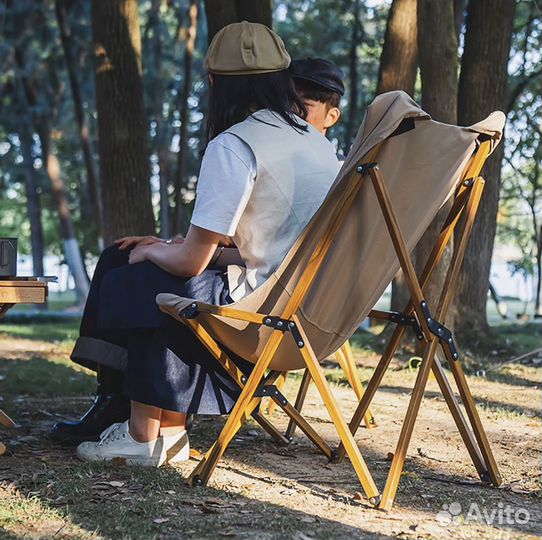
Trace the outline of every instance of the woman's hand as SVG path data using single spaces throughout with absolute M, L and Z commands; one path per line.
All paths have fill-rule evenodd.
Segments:
M 133 264 L 145 261 L 147 258 L 149 248 L 153 244 L 149 244 L 145 245 L 138 245 L 130 251 L 129 256 L 129 264 Z
M 162 243 L 165 241 L 155 236 L 128 236 L 115 240 L 114 243 L 118 248 L 120 250 L 124 250 L 136 247 L 150 245 L 157 243 Z

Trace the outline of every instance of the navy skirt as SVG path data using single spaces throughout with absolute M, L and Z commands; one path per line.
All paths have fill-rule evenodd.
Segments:
M 132 400 L 173 411 L 203 414 L 226 414 L 231 410 L 240 392 L 239 388 L 189 328 L 159 310 L 155 300 L 157 293 L 167 292 L 217 305 L 232 303 L 228 288 L 226 270 L 222 268 L 209 268 L 197 277 L 185 278 L 171 275 L 149 261 L 128 265 L 128 253 L 111 246 L 102 253 L 94 274 L 81 325 L 81 339 L 90 338 L 99 342 L 112 345 L 111 351 L 117 351 L 126 361 L 116 363 L 112 354 L 73 356 L 74 361 L 96 370 L 100 364 L 124 370 L 124 393 Z M 230 353 L 232 359 L 245 374 L 249 374 L 254 365 Z

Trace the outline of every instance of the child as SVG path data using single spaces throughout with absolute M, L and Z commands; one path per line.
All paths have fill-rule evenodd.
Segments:
M 290 69 L 297 91 L 304 103 L 308 112 L 306 120 L 325 136 L 330 127 L 337 123 L 341 115 L 339 107 L 340 99 L 344 94 L 344 74 L 342 70 L 330 61 L 317 58 L 309 58 L 292 61 Z

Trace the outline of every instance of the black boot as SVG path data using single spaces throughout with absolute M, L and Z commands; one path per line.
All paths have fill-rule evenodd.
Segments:
M 93 405 L 80 420 L 59 422 L 54 425 L 49 435 L 52 440 L 67 445 L 77 445 L 84 441 L 98 441 L 101 433 L 112 424 L 128 420 L 130 416 L 130 400 L 122 394 L 123 378 L 122 372 L 106 367 L 100 367 L 98 373 L 98 389 Z

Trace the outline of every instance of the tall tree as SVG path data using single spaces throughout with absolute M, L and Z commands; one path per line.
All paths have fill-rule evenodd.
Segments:
M 403 90 L 412 96 L 414 92 L 418 62 L 417 21 L 417 0 L 394 0 L 390 8 L 387 21 L 385 37 L 381 55 L 377 89 L 377 94 L 394 90 Z
M 417 18 L 417 0 L 394 0 L 388 14 L 385 36 L 380 61 L 377 90 L 377 94 L 395 90 L 402 90 L 413 96 L 414 92 L 418 65 Z M 409 292 L 401 270 L 392 281 L 391 302 L 391 310 L 403 310 L 409 298 Z
M 215 34 L 222 28 L 229 24 L 245 20 L 249 22 L 258 22 L 272 28 L 272 0 L 205 0 L 205 10 L 207 22 L 208 41 L 210 43 Z
M 418 34 L 419 56 L 422 90 L 422 107 L 436 120 L 455 125 L 457 121 L 457 38 L 454 14 L 454 0 L 418 0 Z M 450 208 L 451 201 L 441 209 L 424 234 L 415 250 L 415 259 L 418 272 L 422 270 L 430 254 Z M 452 254 L 452 249 L 449 245 L 424 292 L 425 297 L 433 310 L 437 309 L 437 304 Z
M 95 61 L 96 104 L 98 116 L 98 125 L 101 181 L 103 202 L 104 238 L 107 243 L 120 236 L 128 234 L 147 234 L 154 233 L 155 226 L 150 194 L 150 167 L 147 140 L 147 124 L 144 106 L 141 61 L 141 42 L 137 0 L 92 0 L 92 25 Z
M 184 207 L 182 199 L 182 189 L 185 183 L 188 157 L 188 149 L 189 100 L 192 84 L 192 73 L 193 57 L 195 48 L 198 17 L 198 0 L 190 0 L 188 11 L 188 19 L 189 23 L 187 31 L 184 59 L 184 67 L 183 90 L 181 95 L 180 112 L 180 117 L 179 150 L 178 154 L 175 187 L 176 198 L 175 205 L 174 233 L 180 233 L 183 225 L 183 221 Z
M 465 46 L 461 62 L 458 96 L 458 122 L 462 125 L 469 125 L 483 118 L 493 110 L 506 108 L 508 64 L 516 5 L 515 0 L 478 0 L 469 2 L 466 24 Z M 490 269 L 496 226 L 500 187 L 501 165 L 505 144 L 501 144 L 490 158 L 483 172 L 486 182 L 480 208 L 474 226 L 459 279 L 455 305 L 456 316 L 455 327 L 466 337 L 488 332 L 486 308 Z
M 76 119 L 79 130 L 81 144 L 88 182 L 88 189 L 97 232 L 97 244 L 99 249 L 103 249 L 102 218 L 102 207 L 99 186 L 92 154 L 87 119 L 84 111 L 79 82 L 76 73 L 76 68 L 73 56 L 71 37 L 71 30 L 69 26 L 65 0 L 55 0 L 55 11 L 60 32 L 61 41 L 67 68 Z
M 352 0 L 352 18 L 351 37 L 349 51 L 349 67 L 348 71 L 349 87 L 349 99 L 348 114 L 346 123 L 345 136 L 343 147 L 344 153 L 347 154 L 359 123 L 358 112 L 359 96 L 358 79 L 359 81 L 358 66 L 358 48 L 363 31 L 360 18 L 361 10 L 361 4 L 360 0 Z

